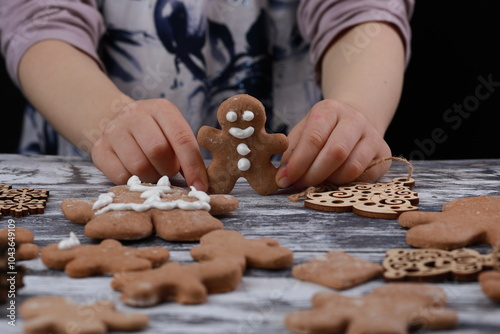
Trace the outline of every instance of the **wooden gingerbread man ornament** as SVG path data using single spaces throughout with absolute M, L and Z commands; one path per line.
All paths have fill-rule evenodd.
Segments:
M 249 95 L 241 94 L 232 97 L 223 102 L 218 110 L 217 117 L 221 130 L 204 125 L 199 132 L 197 138 L 201 146 L 212 152 L 213 159 L 207 170 L 209 179 L 210 192 L 225 194 L 231 192 L 238 178 L 243 177 L 257 193 L 264 195 L 273 194 L 278 188 L 275 179 L 277 169 L 271 162 L 272 155 L 284 152 L 288 145 L 287 137 L 282 134 L 268 134 L 265 130 L 266 116 L 264 107 L 260 101 Z

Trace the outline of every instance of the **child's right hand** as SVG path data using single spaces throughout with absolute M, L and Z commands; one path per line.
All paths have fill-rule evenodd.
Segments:
M 116 184 L 124 184 L 130 176 L 137 175 L 145 182 L 156 183 L 161 176 L 166 175 L 170 177 L 182 171 L 188 184 L 199 190 L 206 191 L 208 187 L 208 179 L 204 162 L 196 139 L 188 124 L 177 107 L 166 99 L 152 99 L 129 103 L 118 112 L 107 124 L 99 139 L 94 143 L 91 153 L 94 164 Z

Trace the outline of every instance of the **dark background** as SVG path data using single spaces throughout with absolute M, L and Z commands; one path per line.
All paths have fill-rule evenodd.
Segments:
M 412 20 L 412 55 L 406 74 L 402 98 L 397 113 L 387 133 L 386 138 L 395 156 L 403 156 L 411 160 L 436 159 L 500 158 L 500 133 L 499 126 L 500 104 L 500 45 L 498 12 L 493 9 L 493 2 L 487 0 L 459 2 L 430 1 L 418 0 Z M 0 152 L 15 152 L 20 129 L 23 101 L 22 96 L 9 80 L 2 63 L 0 71 L 0 91 L 3 137 L 0 143 Z M 479 78 L 497 83 L 498 87 L 492 86 L 487 90 Z M 462 114 L 452 111 L 461 105 L 463 110 Z

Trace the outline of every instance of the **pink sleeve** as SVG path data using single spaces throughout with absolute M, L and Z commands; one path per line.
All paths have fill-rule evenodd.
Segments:
M 298 10 L 298 22 L 301 33 L 311 44 L 311 56 L 313 64 L 318 68 L 318 64 L 327 48 L 335 37 L 347 28 L 364 22 L 373 21 L 381 21 L 393 24 L 399 31 L 405 45 L 406 53 L 406 62 L 408 63 L 410 55 L 410 41 L 411 33 L 409 21 L 413 11 L 414 5 L 414 0 L 360 0 L 356 1 L 344 0 L 301 0 Z
M 45 0 L 0 0 L 0 48 L 5 58 L 8 72 L 15 83 L 19 86 L 17 74 L 20 59 L 29 47 L 42 40 L 51 39 L 61 40 L 71 44 L 86 53 L 100 63 L 97 53 L 98 42 L 105 30 L 102 17 L 98 11 L 95 0 L 67 0 L 63 1 Z

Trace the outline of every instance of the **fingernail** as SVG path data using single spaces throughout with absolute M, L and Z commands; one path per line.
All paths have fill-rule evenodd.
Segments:
M 192 184 L 192 185 L 195 189 L 199 191 L 203 191 L 206 192 L 208 188 L 204 183 L 198 180 L 195 180 Z
M 290 186 L 290 182 L 288 178 L 287 177 L 283 177 L 279 179 L 278 178 L 277 185 L 281 188 L 286 188 Z

